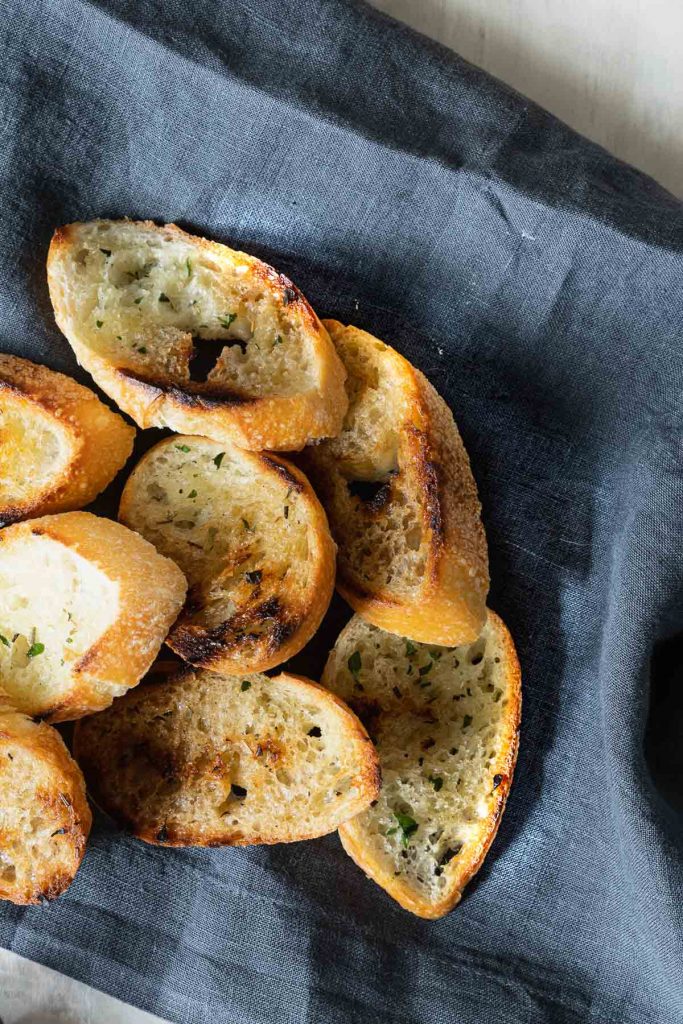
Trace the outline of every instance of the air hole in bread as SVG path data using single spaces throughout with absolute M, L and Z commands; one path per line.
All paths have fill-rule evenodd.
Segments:
M 215 339 L 194 338 L 193 343 L 194 347 L 189 362 L 189 370 L 190 380 L 197 383 L 202 383 L 206 382 L 211 372 L 215 367 L 226 344 L 226 340 Z M 246 348 L 246 342 L 237 342 L 242 348 L 243 352 Z

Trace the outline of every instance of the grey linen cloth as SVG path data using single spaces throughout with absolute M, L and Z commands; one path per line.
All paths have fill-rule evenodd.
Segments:
M 451 405 L 471 456 L 482 499 L 492 561 L 491 605 L 504 616 L 517 640 L 524 674 L 523 730 L 517 776 L 497 841 L 459 909 L 438 923 L 423 922 L 402 911 L 344 855 L 337 838 L 273 848 L 165 851 L 126 838 L 99 816 L 82 869 L 70 890 L 50 907 L 0 909 L 0 940 L 5 946 L 179 1023 L 508 1024 L 672 1024 L 683 1020 L 681 956 L 680 681 L 682 506 L 681 441 L 683 216 L 680 205 L 660 188 L 461 59 L 359 4 L 340 0 L 146 0 L 0 0 L 1 347 L 86 379 L 53 322 L 45 280 L 45 252 L 54 226 L 76 219 L 126 216 L 174 222 L 264 257 L 295 280 L 320 314 L 356 323 L 394 345 L 425 372 Z M 322 638 L 296 663 L 317 674 L 347 612 L 336 602 Z M 114 515 L 116 487 L 95 508 Z

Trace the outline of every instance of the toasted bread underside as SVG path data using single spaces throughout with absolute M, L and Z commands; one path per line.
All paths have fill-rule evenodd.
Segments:
M 48 725 L 34 722 L 27 716 L 15 710 L 0 690 L 0 898 L 18 904 L 35 904 L 58 897 L 71 883 L 82 861 L 91 824 L 91 814 L 87 803 L 83 777 L 58 733 Z
M 0 523 L 13 522 L 27 517 L 80 508 L 92 501 L 112 480 L 132 452 L 135 430 L 100 401 L 93 392 L 66 376 L 24 359 L 0 353 Z
M 323 683 L 349 703 L 364 723 L 379 752 L 383 783 L 379 799 L 374 806 L 339 829 L 345 850 L 363 870 L 405 908 L 424 918 L 438 918 L 457 905 L 466 884 L 479 868 L 496 833 L 510 787 L 516 759 L 521 706 L 520 669 L 512 640 L 502 621 L 490 610 L 483 632 L 474 644 L 453 649 L 418 644 L 381 630 L 356 615 L 341 634 L 324 670 Z
M 130 477 L 123 492 L 119 516 L 126 525 L 143 535 L 163 554 L 173 559 L 185 573 L 190 586 L 186 608 L 168 638 L 169 645 L 187 662 L 227 673 L 265 671 L 297 653 L 316 631 L 328 607 L 334 587 L 335 549 L 323 510 L 306 478 L 299 470 L 276 456 L 249 452 L 196 436 L 176 435 L 159 443 L 145 455 Z
M 338 545 L 338 589 L 355 610 L 381 628 L 425 642 L 449 645 L 474 641 L 484 625 L 488 575 L 487 551 L 476 488 L 465 449 L 450 411 L 423 375 L 389 346 L 358 329 L 327 320 L 326 324 L 346 369 L 350 405 L 340 436 L 306 451 L 303 462 L 327 512 L 332 533 Z
M 114 698 L 136 684 L 151 665 L 185 599 L 186 582 L 180 569 L 140 536 L 117 523 L 83 512 L 71 512 L 11 525 L 0 532 L 0 683 L 20 711 L 54 722 L 73 719 L 108 706 Z
M 237 845 L 288 842 L 324 835 L 367 807 L 377 795 L 379 779 L 376 753 L 361 723 L 341 701 L 317 685 L 296 676 L 221 676 L 205 671 L 189 670 L 169 680 L 142 684 L 101 714 L 79 721 L 75 735 L 75 754 L 85 773 L 89 789 L 98 804 L 143 841 L 165 845 Z
M 70 224 L 55 231 L 48 257 L 48 281 L 57 323 L 69 341 L 80 363 L 90 372 L 101 388 L 142 427 L 166 426 L 183 433 L 204 435 L 251 449 L 295 450 L 309 441 L 338 434 L 346 408 L 343 367 L 322 324 L 298 289 L 284 276 L 252 256 L 189 234 L 170 224 L 160 228 L 151 222 L 103 221 Z M 208 375 L 202 369 L 212 351 L 209 341 L 224 342 Z

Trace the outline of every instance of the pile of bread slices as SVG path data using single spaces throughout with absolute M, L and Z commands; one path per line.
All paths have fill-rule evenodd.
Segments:
M 426 378 L 392 348 L 361 330 L 318 318 L 292 282 L 254 257 L 165 225 L 97 220 L 57 229 L 48 254 L 48 282 L 57 323 L 93 381 L 141 428 L 171 428 L 129 472 L 116 522 L 83 510 L 119 473 L 132 452 L 135 428 L 71 378 L 14 356 L 0 356 L 0 720 L 0 897 L 24 904 L 54 898 L 71 883 L 84 854 L 92 817 L 85 794 L 135 836 L 151 844 L 216 846 L 301 841 L 337 830 L 350 857 L 404 907 L 424 917 L 439 917 L 455 905 L 495 835 L 513 775 L 520 718 L 520 674 L 513 643 L 502 621 L 487 608 L 487 553 L 475 483 L 452 414 Z M 355 613 L 332 647 L 320 684 L 288 673 L 265 675 L 303 648 L 319 628 L 336 586 Z M 75 720 L 72 757 L 52 723 Z M 157 660 L 164 641 L 178 658 Z

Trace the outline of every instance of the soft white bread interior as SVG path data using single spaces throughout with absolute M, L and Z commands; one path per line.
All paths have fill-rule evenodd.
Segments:
M 0 684 L 20 711 L 54 722 L 68 720 L 100 710 L 139 681 L 152 663 L 184 601 L 187 586 L 183 574 L 173 562 L 157 553 L 151 544 L 122 525 L 84 512 L 70 512 L 12 525 L 0 531 Z
M 121 521 L 144 536 L 163 554 L 173 559 L 185 573 L 190 586 L 186 608 L 168 638 L 169 645 L 187 662 L 227 673 L 264 671 L 295 655 L 315 633 L 328 607 L 334 587 L 335 549 L 324 512 L 306 477 L 291 464 L 273 455 L 249 452 L 201 437 L 176 435 L 151 448 L 134 470 L 123 492 L 119 515 Z
M 0 689 L 0 898 L 18 904 L 37 904 L 57 897 L 70 885 L 82 861 L 91 824 L 91 814 L 86 798 L 84 781 L 79 767 L 71 757 L 60 735 L 49 725 L 35 722 L 12 706 L 4 692 Z
M 474 641 L 483 627 L 489 579 L 486 541 L 480 517 L 480 506 L 470 464 L 450 410 L 423 375 L 393 349 L 364 331 L 329 320 L 326 324 L 348 373 L 347 386 L 350 403 L 340 436 L 305 451 L 303 464 L 326 510 L 338 551 L 338 589 L 355 610 L 378 626 L 421 642 L 450 645 Z
M 345 705 L 325 689 L 298 676 L 223 676 L 204 671 L 189 670 L 169 680 L 146 683 L 114 703 L 109 710 L 78 722 L 75 734 L 75 753 L 96 803 L 143 840 L 164 845 L 237 845 L 288 842 L 324 835 L 369 806 L 378 794 L 379 778 L 376 753 L 361 723 Z
M 142 427 L 166 426 L 183 433 L 205 435 L 249 449 L 295 450 L 313 440 L 337 434 L 346 409 L 343 367 L 326 332 L 310 306 L 292 282 L 255 257 L 183 232 L 173 224 L 159 227 L 151 222 L 101 221 L 70 224 L 55 231 L 48 257 L 48 281 L 57 323 L 69 341 L 80 363 L 90 372 L 101 388 Z M 211 340 L 222 342 L 214 367 L 192 381 L 190 360 L 207 352 Z
M 91 502 L 110 482 L 131 454 L 136 430 L 101 402 L 93 392 L 66 376 L 24 359 L 0 353 L 0 525 L 28 517 L 81 508 Z
M 418 644 L 384 631 L 355 616 L 341 634 L 324 670 L 323 683 L 349 703 L 364 723 L 379 752 L 383 781 L 378 803 L 339 829 L 344 848 L 362 869 L 405 908 L 424 918 L 439 918 L 457 904 L 465 886 L 479 868 L 496 833 L 510 787 L 516 759 L 521 706 L 521 685 L 519 665 L 511 636 L 498 616 L 489 611 L 483 632 L 474 644 L 453 649 Z

